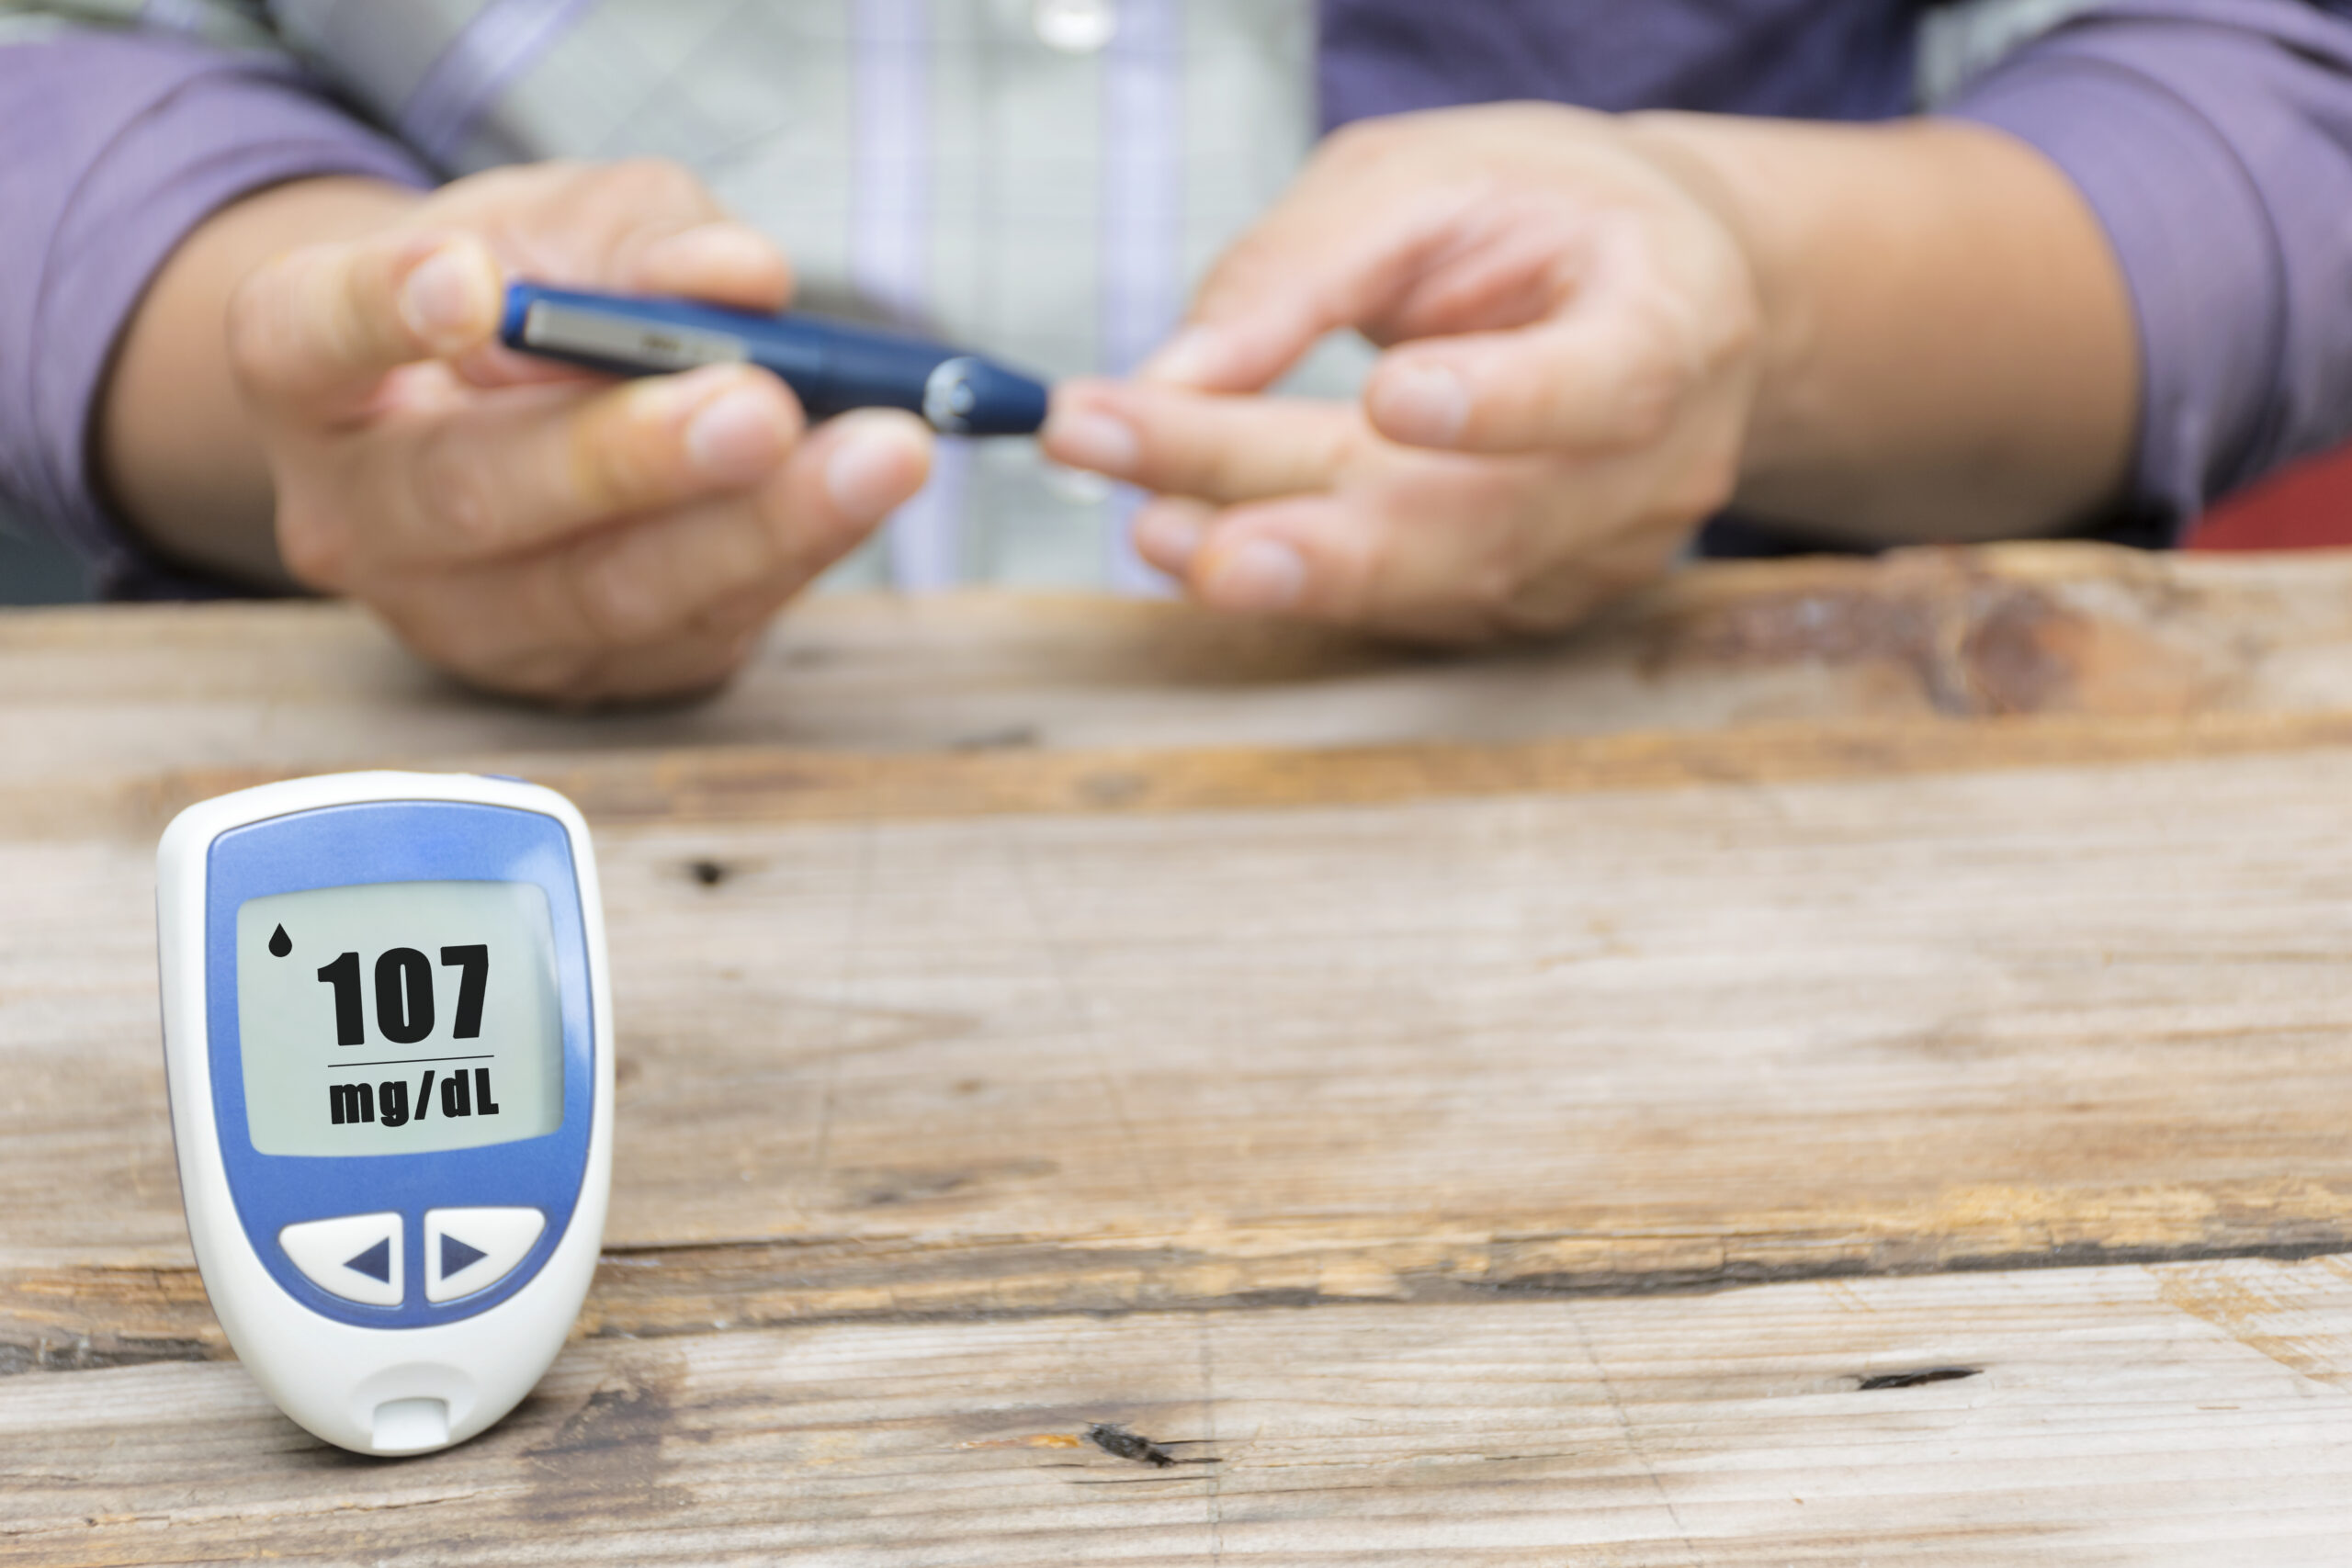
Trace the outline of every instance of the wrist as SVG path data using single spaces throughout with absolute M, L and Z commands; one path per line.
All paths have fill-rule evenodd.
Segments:
M 1853 127 L 1662 112 L 1636 117 L 1632 133 L 1737 236 L 1755 276 L 1761 313 L 1758 389 L 1744 440 L 1736 502 L 1746 511 L 1866 542 L 2005 537 L 2049 532 L 2107 505 L 2125 484 L 2137 412 L 2140 366 L 2131 299 L 2103 228 L 2066 175 L 2030 145 L 1979 125 L 1931 118 Z
M 278 561 L 273 530 L 273 488 L 267 457 L 231 372 L 226 336 L 228 304 L 242 281 L 266 260 L 303 245 L 360 237 L 401 221 L 424 198 L 421 193 L 370 179 L 322 175 L 272 186 L 221 208 L 188 233 L 160 268 L 126 327 L 95 409 L 92 451 L 96 478 L 109 504 L 140 540 L 169 558 L 238 581 L 277 590 L 295 586 Z
M 1756 378 L 1740 445 L 1739 475 L 1743 489 L 1787 462 L 1789 453 L 1804 449 L 1805 367 L 1811 362 L 1816 321 L 1800 264 L 1806 204 L 1792 192 L 1781 201 L 1758 201 L 1757 192 L 1775 190 L 1774 171 L 1762 166 L 1755 138 L 1742 135 L 1758 122 L 1673 111 L 1646 111 L 1623 117 L 1632 146 L 1719 223 L 1746 264 L 1755 322 L 1748 371 Z

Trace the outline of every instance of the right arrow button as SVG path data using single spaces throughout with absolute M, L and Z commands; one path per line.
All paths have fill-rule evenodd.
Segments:
M 432 1209 L 424 1215 L 426 1300 L 439 1303 L 486 1290 L 506 1277 L 528 1253 L 545 1227 L 545 1215 L 535 1207 Z
M 440 1273 L 446 1279 L 452 1277 L 488 1256 L 483 1250 L 477 1248 L 445 1232 L 440 1235 Z

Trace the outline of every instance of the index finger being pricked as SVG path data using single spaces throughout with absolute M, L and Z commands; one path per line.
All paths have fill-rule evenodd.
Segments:
M 1433 179 L 1398 166 L 1397 153 L 1412 149 L 1414 116 L 1348 127 L 1329 139 L 1290 190 L 1217 260 L 1198 289 L 1184 324 L 1137 372 L 1146 380 L 1217 391 L 1257 391 L 1273 383 L 1327 333 L 1351 327 L 1365 327 L 1396 310 L 1440 255 L 1461 245 L 1461 219 L 1473 196 L 1464 181 Z
M 394 233 L 355 242 L 318 245 L 288 253 L 258 268 L 235 293 L 229 315 L 231 361 L 245 395 L 286 418 L 313 426 L 338 423 L 362 409 L 388 372 L 422 361 L 454 358 L 490 340 L 497 326 L 503 285 L 501 268 L 485 243 L 473 236 Z
M 1352 406 L 1305 400 L 1204 393 L 1154 384 L 1078 381 L 1058 388 L 1040 440 L 1045 453 L 1055 461 L 1101 473 L 1154 491 L 1227 504 L 1329 490 L 1365 431 Z

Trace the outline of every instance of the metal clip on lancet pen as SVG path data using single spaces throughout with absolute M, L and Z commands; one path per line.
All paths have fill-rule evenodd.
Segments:
M 860 407 L 892 407 L 918 413 L 940 433 L 962 435 L 1033 434 L 1046 418 L 1047 390 L 1042 383 L 978 356 L 939 344 L 808 316 L 754 314 L 673 298 L 612 296 L 517 283 L 509 286 L 501 337 L 513 349 L 624 376 L 676 372 L 708 364 L 747 362 L 769 369 L 791 387 L 812 421 Z

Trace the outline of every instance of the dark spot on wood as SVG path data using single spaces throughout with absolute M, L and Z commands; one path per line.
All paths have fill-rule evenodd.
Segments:
M 1976 604 L 1960 645 L 1959 661 L 1972 696 L 1971 712 L 1996 714 L 2031 714 L 2074 705 L 2071 697 L 2081 675 L 2078 644 L 2087 641 L 2079 626 L 2081 619 L 2039 592 L 2015 587 L 1992 598 L 1988 604 Z
M 967 1077 L 956 1081 L 952 1087 L 955 1093 L 960 1096 L 969 1096 L 980 1092 L 985 1087 L 984 1080 L 975 1077 Z
M 910 1173 L 869 1185 L 859 1191 L 856 1201 L 865 1206 L 876 1207 L 944 1196 L 970 1185 L 972 1179 L 968 1174 L 947 1172 Z
M 2036 585 L 1994 577 L 1962 555 L 1924 551 L 1906 555 L 1897 570 L 1882 569 L 1797 592 L 1758 595 L 1713 606 L 1665 627 L 1645 662 L 1653 669 L 1687 660 L 1752 669 L 1801 664 L 1840 666 L 1877 663 L 1908 667 L 1931 708 L 1958 717 L 2067 711 L 2080 706 L 2085 684 L 2113 683 L 2096 622 Z M 2141 636 L 2132 647 L 2153 647 Z
M 1034 725 L 1021 724 L 976 732 L 957 738 L 950 742 L 950 749 L 958 751 L 976 751 L 1036 749 L 1041 743 L 1040 733 Z
M 1097 1422 L 1087 1428 L 1082 1436 L 1100 1449 L 1120 1459 L 1161 1468 L 1170 1468 L 1179 1461 L 1157 1443 L 1119 1425 Z
M 1034 1179 L 1058 1174 L 1059 1165 L 1052 1160 L 1030 1159 L 1007 1161 L 973 1168 L 926 1170 L 897 1168 L 844 1170 L 841 1176 L 857 1203 L 871 1207 L 927 1201 L 949 1196 L 983 1184 Z
M 687 869 L 693 879 L 705 887 L 716 886 L 728 877 L 730 869 L 719 862 L 708 859 L 698 859 L 689 863 Z
M 1865 1377 L 1857 1380 L 1859 1392 L 1910 1388 L 1932 1383 L 1961 1380 L 1979 1375 L 1982 1369 L 1943 1367 Z
M 1143 775 L 1129 772 L 1107 772 L 1088 774 L 1079 781 L 1078 792 L 1087 805 L 1102 808 L 1117 807 L 1132 804 L 1148 792 L 1150 781 Z
M 639 1517 L 690 1509 L 695 1499 L 687 1489 L 664 1483 L 670 1462 L 663 1456 L 663 1440 L 680 1436 L 668 1382 L 684 1375 L 683 1359 L 645 1367 L 641 1381 L 597 1389 L 543 1442 L 525 1453 L 533 1474 L 532 1491 L 522 1506 L 530 1517 L 551 1522 L 571 1521 L 585 1514 Z

